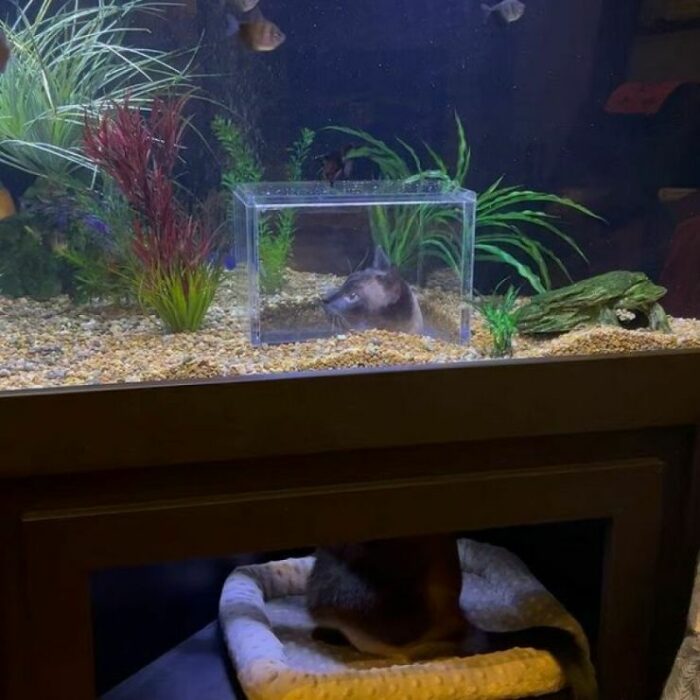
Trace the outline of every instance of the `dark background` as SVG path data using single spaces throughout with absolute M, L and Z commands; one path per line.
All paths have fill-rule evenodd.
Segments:
M 219 106 L 202 100 L 191 103 L 196 125 L 206 136 L 212 116 L 228 108 L 259 148 L 268 180 L 283 177 L 287 148 L 303 126 L 319 130 L 334 123 L 364 129 L 389 142 L 398 136 L 418 147 L 425 140 L 451 164 L 456 155 L 455 113 L 462 118 L 474 156 L 467 185 L 478 192 L 503 175 L 506 183 L 572 195 L 606 218 L 605 225 L 574 216 L 568 224 L 591 263 L 580 260 L 568 248 L 554 246 L 577 278 L 615 268 L 640 269 L 657 279 L 663 270 L 676 220 L 671 208 L 659 204 L 657 194 L 660 187 L 700 185 L 700 97 L 693 81 L 700 80 L 700 29 L 696 22 L 681 26 L 640 22 L 640 12 L 667 0 L 564 0 L 527 0 L 523 19 L 507 26 L 493 17 L 485 24 L 479 0 L 263 0 L 259 8 L 287 34 L 287 41 L 273 53 L 250 53 L 225 33 L 227 8 L 225 0 L 186 0 L 182 7 L 168 8 L 165 19 L 142 18 L 152 29 L 151 44 L 174 49 L 201 45 L 194 71 L 211 76 L 198 82 Z M 629 80 L 685 82 L 654 117 L 612 115 L 604 109 L 613 89 Z M 212 152 L 193 136 L 190 140 L 182 181 L 201 199 L 219 186 L 219 169 L 212 166 Z M 314 155 L 342 146 L 347 137 L 321 131 Z M 17 194 L 28 184 L 27 178 L 3 170 L 0 177 Z M 477 268 L 477 288 L 487 289 L 482 276 L 498 281 L 507 271 Z M 357 177 L 373 176 L 371 168 L 359 166 Z M 318 177 L 317 166 L 310 163 L 305 176 Z M 2 0 L 6 15 L 12 13 L 12 4 Z

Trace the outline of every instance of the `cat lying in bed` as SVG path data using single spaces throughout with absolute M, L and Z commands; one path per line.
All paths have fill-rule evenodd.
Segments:
M 307 597 L 310 613 L 319 627 L 315 636 L 327 641 L 345 639 L 359 650 L 371 654 L 407 660 L 417 658 L 441 645 L 446 653 L 454 652 L 467 630 L 467 624 L 459 605 L 462 577 L 456 543 L 452 537 L 430 536 L 344 545 L 319 550 L 309 583 Z
M 595 674 L 572 636 L 564 630 L 547 627 L 532 628 L 517 632 L 486 634 L 469 625 L 459 604 L 462 587 L 462 574 L 456 540 L 452 536 L 439 535 L 341 545 L 318 550 L 307 588 L 307 607 L 317 627 L 313 635 L 319 640 L 335 644 L 350 644 L 360 651 L 404 663 L 430 656 L 466 655 L 520 647 L 531 647 L 549 651 L 560 664 L 569 684 L 571 700 L 599 700 Z

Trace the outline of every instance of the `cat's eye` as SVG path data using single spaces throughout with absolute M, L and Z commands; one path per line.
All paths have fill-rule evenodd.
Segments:
M 349 292 L 351 293 L 346 294 L 346 299 L 350 302 L 355 302 L 359 299 L 359 295 L 358 294 L 354 292 Z

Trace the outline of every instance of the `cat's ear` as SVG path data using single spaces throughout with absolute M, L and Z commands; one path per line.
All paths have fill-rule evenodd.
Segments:
M 391 261 L 381 246 L 377 246 L 375 249 L 373 262 L 372 267 L 377 270 L 384 271 L 389 271 L 392 267 Z

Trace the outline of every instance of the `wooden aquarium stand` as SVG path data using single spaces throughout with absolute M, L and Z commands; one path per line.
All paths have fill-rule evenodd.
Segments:
M 204 382 L 9 393 L 0 396 L 0 697 L 9 700 L 90 700 L 95 699 L 90 575 L 97 570 L 382 537 L 592 520 L 605 524 L 596 656 L 604 700 L 656 699 L 681 638 L 700 536 L 700 352 L 682 352 L 552 361 L 531 361 Z

